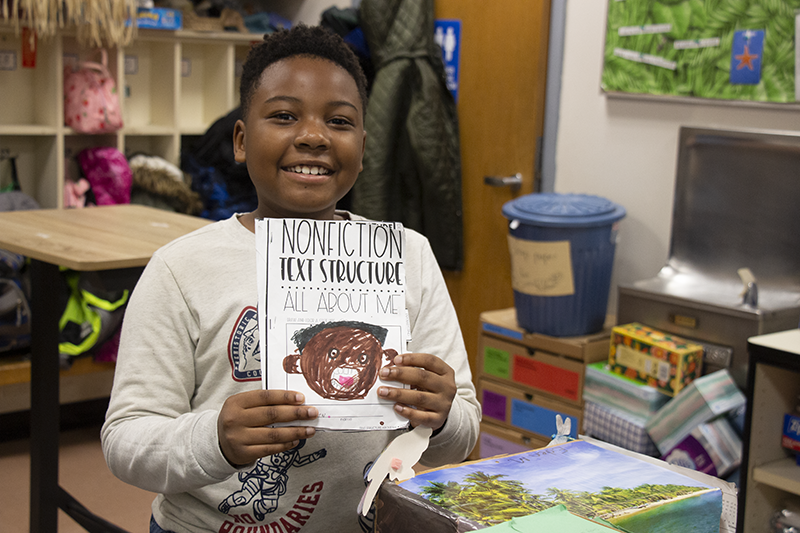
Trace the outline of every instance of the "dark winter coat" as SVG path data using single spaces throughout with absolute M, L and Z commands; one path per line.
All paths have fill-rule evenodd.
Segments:
M 397 221 L 424 234 L 429 240 L 440 266 L 448 270 L 461 270 L 463 262 L 463 245 L 460 150 L 455 102 L 447 88 L 441 49 L 434 42 L 433 0 L 362 0 L 359 12 L 361 25 L 367 40 L 375 74 L 366 116 L 367 145 L 364 160 L 364 168 L 353 190 L 352 207 L 355 212 L 372 219 Z

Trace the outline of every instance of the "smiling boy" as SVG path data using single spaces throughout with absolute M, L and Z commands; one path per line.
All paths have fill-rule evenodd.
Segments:
M 339 432 L 296 426 L 269 428 L 270 423 L 314 419 L 318 414 L 297 391 L 261 390 L 260 368 L 251 362 L 261 356 L 245 352 L 245 332 L 252 332 L 257 295 L 254 226 L 257 217 L 364 220 L 349 212 L 336 210 L 336 204 L 350 189 L 358 176 L 367 140 L 364 124 L 366 81 L 354 55 L 338 36 L 321 28 L 300 26 L 268 36 L 248 54 L 241 81 L 242 120 L 234 126 L 235 161 L 246 165 L 258 195 L 258 209 L 211 225 L 174 241 L 155 253 L 134 290 L 125 316 L 111 401 L 102 434 L 104 452 L 111 471 L 124 481 L 159 494 L 152 505 L 151 532 L 244 531 L 295 532 L 371 531 L 371 515 L 364 519 L 355 511 L 365 488 L 364 473 L 398 431 Z M 422 462 L 430 467 L 463 460 L 476 442 L 480 416 L 460 329 L 442 277 L 426 238 L 407 229 L 406 294 L 411 333 L 410 353 L 401 354 L 381 370 L 381 378 L 410 385 L 408 389 L 378 386 L 378 393 L 415 427 L 422 424 L 435 430 Z

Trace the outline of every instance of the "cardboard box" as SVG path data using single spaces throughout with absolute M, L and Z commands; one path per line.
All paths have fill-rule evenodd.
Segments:
M 518 387 L 512 387 L 485 379 L 479 379 L 478 398 L 483 407 L 483 419 L 507 428 L 521 430 L 529 433 L 531 437 L 542 439 L 549 442 L 556 433 L 556 415 L 560 414 L 564 420 L 570 418 L 571 430 L 570 436 L 576 439 L 582 427 L 583 412 L 581 408 L 554 399 L 546 395 L 525 391 Z
M 502 455 L 513 454 L 544 447 L 549 443 L 549 439 L 544 439 L 521 430 L 511 429 L 497 425 L 488 421 L 482 421 L 480 437 L 474 455 L 474 459 L 478 459 Z
M 375 532 L 380 533 L 398 533 L 412 531 L 435 531 L 458 532 L 484 528 L 506 522 L 515 517 L 526 516 L 563 504 L 569 511 L 586 516 L 595 516 L 632 533 L 648 533 L 668 531 L 718 532 L 722 513 L 722 491 L 669 468 L 664 462 L 653 463 L 635 454 L 628 455 L 581 440 L 512 455 L 496 457 L 429 470 L 399 484 L 383 483 L 376 500 Z
M 482 332 L 506 340 L 510 340 L 537 350 L 567 357 L 588 363 L 604 360 L 608 358 L 610 327 L 598 333 L 588 335 L 571 337 L 554 337 L 536 333 L 528 333 L 518 325 L 516 317 L 516 308 L 510 308 L 483 312 L 480 316 Z
M 692 343 L 680 337 L 659 331 L 638 323 L 632 323 L 614 327 L 612 330 L 608 363 L 612 370 L 633 379 L 637 379 L 672 397 L 695 379 L 701 375 L 703 350 L 701 345 Z
M 560 400 L 569 402 L 578 406 L 582 405 L 584 385 L 584 364 L 578 360 L 541 351 L 525 345 L 510 342 L 488 335 L 481 335 L 478 357 L 478 375 L 491 378 L 515 385 L 521 385 L 535 392 L 544 393 Z
M 593 437 L 608 443 L 645 455 L 656 457 L 660 455 L 658 448 L 650 437 L 645 426 L 645 419 L 634 417 L 627 413 L 606 405 L 587 400 L 584 407 L 583 432 L 585 436 Z
M 782 436 L 782 446 L 796 452 L 800 452 L 800 417 L 796 414 L 790 414 L 788 413 L 784 415 L 784 420 Z
M 742 441 L 735 432 L 726 418 L 722 417 L 696 427 L 682 440 L 661 458 L 668 463 L 688 468 L 724 479 L 740 465 L 742 457 Z
M 137 24 L 138 28 L 142 28 L 168 30 L 180 30 L 182 27 L 182 14 L 180 10 L 165 8 L 138 8 L 137 15 Z
M 698 426 L 740 408 L 746 404 L 746 397 L 737 387 L 728 370 L 721 370 L 698 378 L 667 403 L 654 415 L 648 419 L 646 426 L 649 434 L 661 452 L 666 453 L 674 447 Z

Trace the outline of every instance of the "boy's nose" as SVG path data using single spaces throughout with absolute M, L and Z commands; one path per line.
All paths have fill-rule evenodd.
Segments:
M 324 125 L 316 121 L 308 121 L 302 125 L 300 130 L 296 138 L 295 143 L 298 147 L 304 147 L 313 149 L 326 148 L 330 145 L 330 141 Z

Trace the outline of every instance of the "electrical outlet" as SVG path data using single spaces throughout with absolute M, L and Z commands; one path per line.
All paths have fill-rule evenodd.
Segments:
M 0 70 L 12 71 L 17 69 L 16 51 L 7 50 L 0 50 Z
M 189 77 L 191 74 L 191 60 L 187 58 L 183 58 L 181 61 L 181 76 L 184 77 Z

